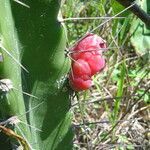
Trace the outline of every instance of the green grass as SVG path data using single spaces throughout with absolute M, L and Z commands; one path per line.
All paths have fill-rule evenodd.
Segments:
M 107 63 L 106 67 L 103 72 L 96 75 L 93 79 L 95 85 L 89 91 L 77 93 L 79 96 L 78 103 L 75 97 L 72 103 L 72 111 L 74 116 L 73 120 L 73 124 L 75 128 L 74 149 L 94 149 L 101 148 L 122 150 L 127 149 L 136 149 L 138 146 L 142 149 L 146 148 L 149 139 L 147 131 L 148 127 L 149 104 L 150 97 L 149 96 L 149 78 L 150 78 L 148 62 L 149 54 L 143 52 L 140 54 L 136 47 L 133 47 L 130 40 L 133 31 L 132 22 L 134 15 L 127 11 L 126 11 L 119 16 L 124 18 L 117 18 L 113 19 L 94 31 L 94 33 L 98 34 L 107 41 L 107 45 L 110 49 L 104 53 Z M 88 1 L 74 0 L 66 0 L 66 1 L 62 8 L 63 18 L 74 18 L 112 16 L 125 9 L 118 4 L 113 0 L 109 1 L 103 0 Z M 76 20 L 71 19 L 64 22 L 68 30 L 68 48 L 74 43 L 88 32 L 95 28 L 99 25 L 106 21 L 107 18 L 103 19 L 85 20 L 82 19 Z

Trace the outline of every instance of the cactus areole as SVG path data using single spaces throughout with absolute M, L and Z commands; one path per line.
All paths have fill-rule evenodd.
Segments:
M 106 49 L 106 43 L 102 38 L 97 35 L 93 34 L 89 34 L 81 40 L 70 50 L 71 52 L 72 64 L 72 68 L 69 77 L 70 84 L 72 88 L 76 91 L 79 91 L 88 89 L 93 85 L 92 82 L 92 76 L 101 71 L 105 66 L 105 60 L 102 54 L 102 51 Z

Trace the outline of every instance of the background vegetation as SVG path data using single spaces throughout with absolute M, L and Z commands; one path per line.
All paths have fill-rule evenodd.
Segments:
M 148 149 L 150 137 L 149 130 L 149 124 L 148 120 L 150 119 L 149 104 L 150 100 L 149 89 L 150 84 L 149 63 L 150 37 L 150 30 L 144 23 L 129 11 L 125 11 L 125 8 L 114 0 L 66 0 L 62 8 L 62 12 L 65 24 L 68 30 L 68 48 L 88 32 L 100 25 L 100 27 L 93 31 L 107 41 L 108 50 L 104 52 L 107 64 L 103 72 L 96 75 L 93 79 L 94 85 L 90 90 L 78 93 L 73 99 L 72 101 L 73 125 L 75 133 L 74 142 L 74 149 L 92 150 L 101 149 L 118 149 L 122 150 L 127 149 Z M 150 14 L 150 3 L 145 0 L 141 1 L 136 1 L 137 4 L 148 13 Z M 123 10 L 121 14 L 111 19 L 109 18 L 115 15 Z M 101 18 L 88 18 L 90 17 L 103 17 Z

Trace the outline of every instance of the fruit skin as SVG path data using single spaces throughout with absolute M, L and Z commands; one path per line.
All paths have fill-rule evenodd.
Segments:
M 77 77 L 79 76 L 74 76 L 71 74 L 70 73 L 69 78 L 70 84 L 73 90 L 78 91 L 80 91 L 88 89 L 93 85 L 92 81 L 90 77 L 85 75 L 83 76 Z
M 92 76 L 101 71 L 105 66 L 105 60 L 102 54 L 103 49 L 107 48 L 106 47 L 106 43 L 102 38 L 95 34 L 92 34 L 90 33 L 76 44 L 70 51 L 71 51 L 71 57 L 73 61 L 72 62 L 72 68 L 69 77 L 70 84 L 72 88 L 76 91 L 80 91 L 88 89 L 93 85 L 92 80 Z
M 72 64 L 73 72 L 74 76 L 81 76 L 87 74 L 85 75 L 91 76 L 91 69 L 87 61 L 80 59 L 79 59 L 73 63 Z

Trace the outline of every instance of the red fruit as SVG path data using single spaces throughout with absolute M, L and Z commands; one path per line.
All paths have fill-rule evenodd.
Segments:
M 71 56 L 73 60 L 72 63 L 72 72 L 71 72 L 69 77 L 70 81 L 70 84 L 74 90 L 79 91 L 81 90 L 85 90 L 91 87 L 92 86 L 92 82 L 91 77 L 98 72 L 102 70 L 105 66 L 105 60 L 102 55 L 102 51 L 101 48 L 106 48 L 106 42 L 100 37 L 94 34 L 88 34 L 88 35 L 76 44 L 71 51 L 72 52 Z

